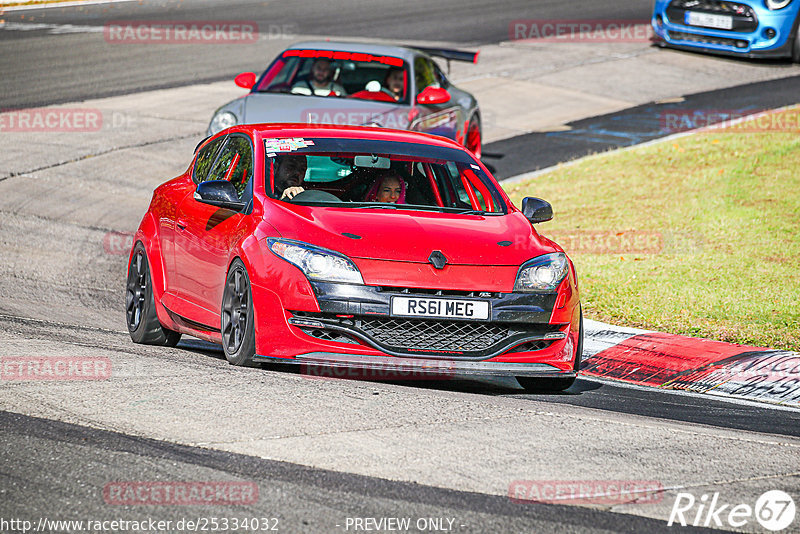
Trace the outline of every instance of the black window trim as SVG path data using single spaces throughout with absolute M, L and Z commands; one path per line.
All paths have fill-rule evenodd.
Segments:
M 209 173 L 216 163 L 219 156 L 222 151 L 222 149 L 227 143 L 230 134 L 226 134 L 225 136 L 209 141 L 212 143 L 221 142 L 216 152 L 213 160 L 209 168 Z M 202 182 L 197 179 L 197 159 L 199 156 L 199 151 L 198 149 L 195 159 L 192 170 L 192 181 L 197 185 Z
M 244 190 L 246 193 L 249 188 L 249 198 L 245 207 L 240 213 L 245 214 L 251 214 L 253 207 L 253 201 L 255 194 L 254 190 L 256 177 L 255 168 L 256 157 L 255 144 L 253 138 L 245 132 L 232 132 L 219 139 L 215 139 L 214 142 L 221 140 L 222 142 L 219 147 L 212 163 L 209 169 L 209 173 L 212 171 L 220 156 L 230 140 L 234 137 L 241 137 L 247 139 L 251 152 L 251 158 L 253 162 L 253 167 L 251 170 L 252 175 L 250 181 L 250 187 Z M 195 178 L 195 168 L 193 168 L 192 175 L 193 181 L 196 185 L 200 183 Z M 195 164 L 196 166 L 196 157 Z

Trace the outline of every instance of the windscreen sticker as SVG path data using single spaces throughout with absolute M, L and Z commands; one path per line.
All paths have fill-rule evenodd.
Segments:
M 264 140 L 265 146 L 265 150 L 268 152 L 280 153 L 287 152 L 292 152 L 299 149 L 314 145 L 314 141 L 301 138 L 270 138 Z

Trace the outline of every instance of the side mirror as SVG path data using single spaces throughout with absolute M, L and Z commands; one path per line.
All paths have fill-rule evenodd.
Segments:
M 434 105 L 443 104 L 449 102 L 452 97 L 446 89 L 429 86 L 420 93 L 417 98 L 417 103 L 424 105 Z
M 200 202 L 219 207 L 235 211 L 242 211 L 247 205 L 240 201 L 234 185 L 230 182 L 226 180 L 212 180 L 203 182 L 198 185 L 194 195 L 194 199 Z
M 246 72 L 240 74 L 236 76 L 234 80 L 236 85 L 245 89 L 251 89 L 255 85 L 256 81 L 256 74 L 251 72 Z
M 547 201 L 534 197 L 525 197 L 522 202 L 522 211 L 524 216 L 533 224 L 545 222 L 551 220 L 553 216 L 552 206 Z

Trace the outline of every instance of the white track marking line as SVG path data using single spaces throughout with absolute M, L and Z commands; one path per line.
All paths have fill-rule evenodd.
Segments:
M 0 30 L 11 31 L 39 31 L 43 30 L 52 35 L 63 34 L 86 33 L 103 33 L 105 27 L 101 26 L 63 24 L 31 23 L 7 22 L 2 22 L 0 25 Z
M 75 0 L 77 1 L 57 2 L 51 2 L 39 4 L 15 5 L 0 5 L 0 14 L 15 11 L 36 10 L 59 7 L 72 7 L 107 4 L 127 2 L 132 2 L 137 0 L 89 0 L 85 1 Z
M 716 400 L 734 404 L 760 408 L 797 412 L 800 412 L 800 407 L 791 405 L 779 404 L 773 402 L 753 400 L 743 397 L 724 395 L 712 395 L 690 391 L 661 388 L 654 386 L 650 386 L 642 385 L 590 375 L 579 374 L 578 379 L 624 388 L 651 392 L 655 390 L 664 393 L 672 395 L 699 398 L 704 398 L 707 400 Z

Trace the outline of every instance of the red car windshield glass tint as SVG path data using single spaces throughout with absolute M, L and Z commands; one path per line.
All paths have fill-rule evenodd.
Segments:
M 266 169 L 274 168 L 273 174 L 265 176 L 266 190 L 273 190 L 274 197 L 300 204 L 318 204 L 349 208 L 380 207 L 390 209 L 420 209 L 446 211 L 479 211 L 489 213 L 507 213 L 507 208 L 494 182 L 462 151 L 433 146 L 402 143 L 393 143 L 379 147 L 380 141 L 324 138 L 311 140 L 294 139 L 281 145 L 272 140 L 264 141 L 269 147 L 266 155 L 274 165 L 265 165 Z M 283 193 L 290 187 L 302 187 L 303 192 L 288 200 Z M 372 151 L 353 151 L 354 145 L 367 145 Z M 284 151 L 274 151 L 276 146 L 284 147 Z M 284 174 L 280 169 L 292 169 Z M 314 145 L 302 146 L 309 141 Z M 333 144 L 337 150 L 331 151 Z
M 402 59 L 388 56 L 339 51 L 311 50 L 287 50 L 273 62 L 257 85 L 256 92 L 283 93 L 307 96 L 327 97 L 331 96 L 390 103 L 409 104 L 408 82 L 409 76 L 407 65 Z M 321 60 L 322 66 L 314 68 Z

